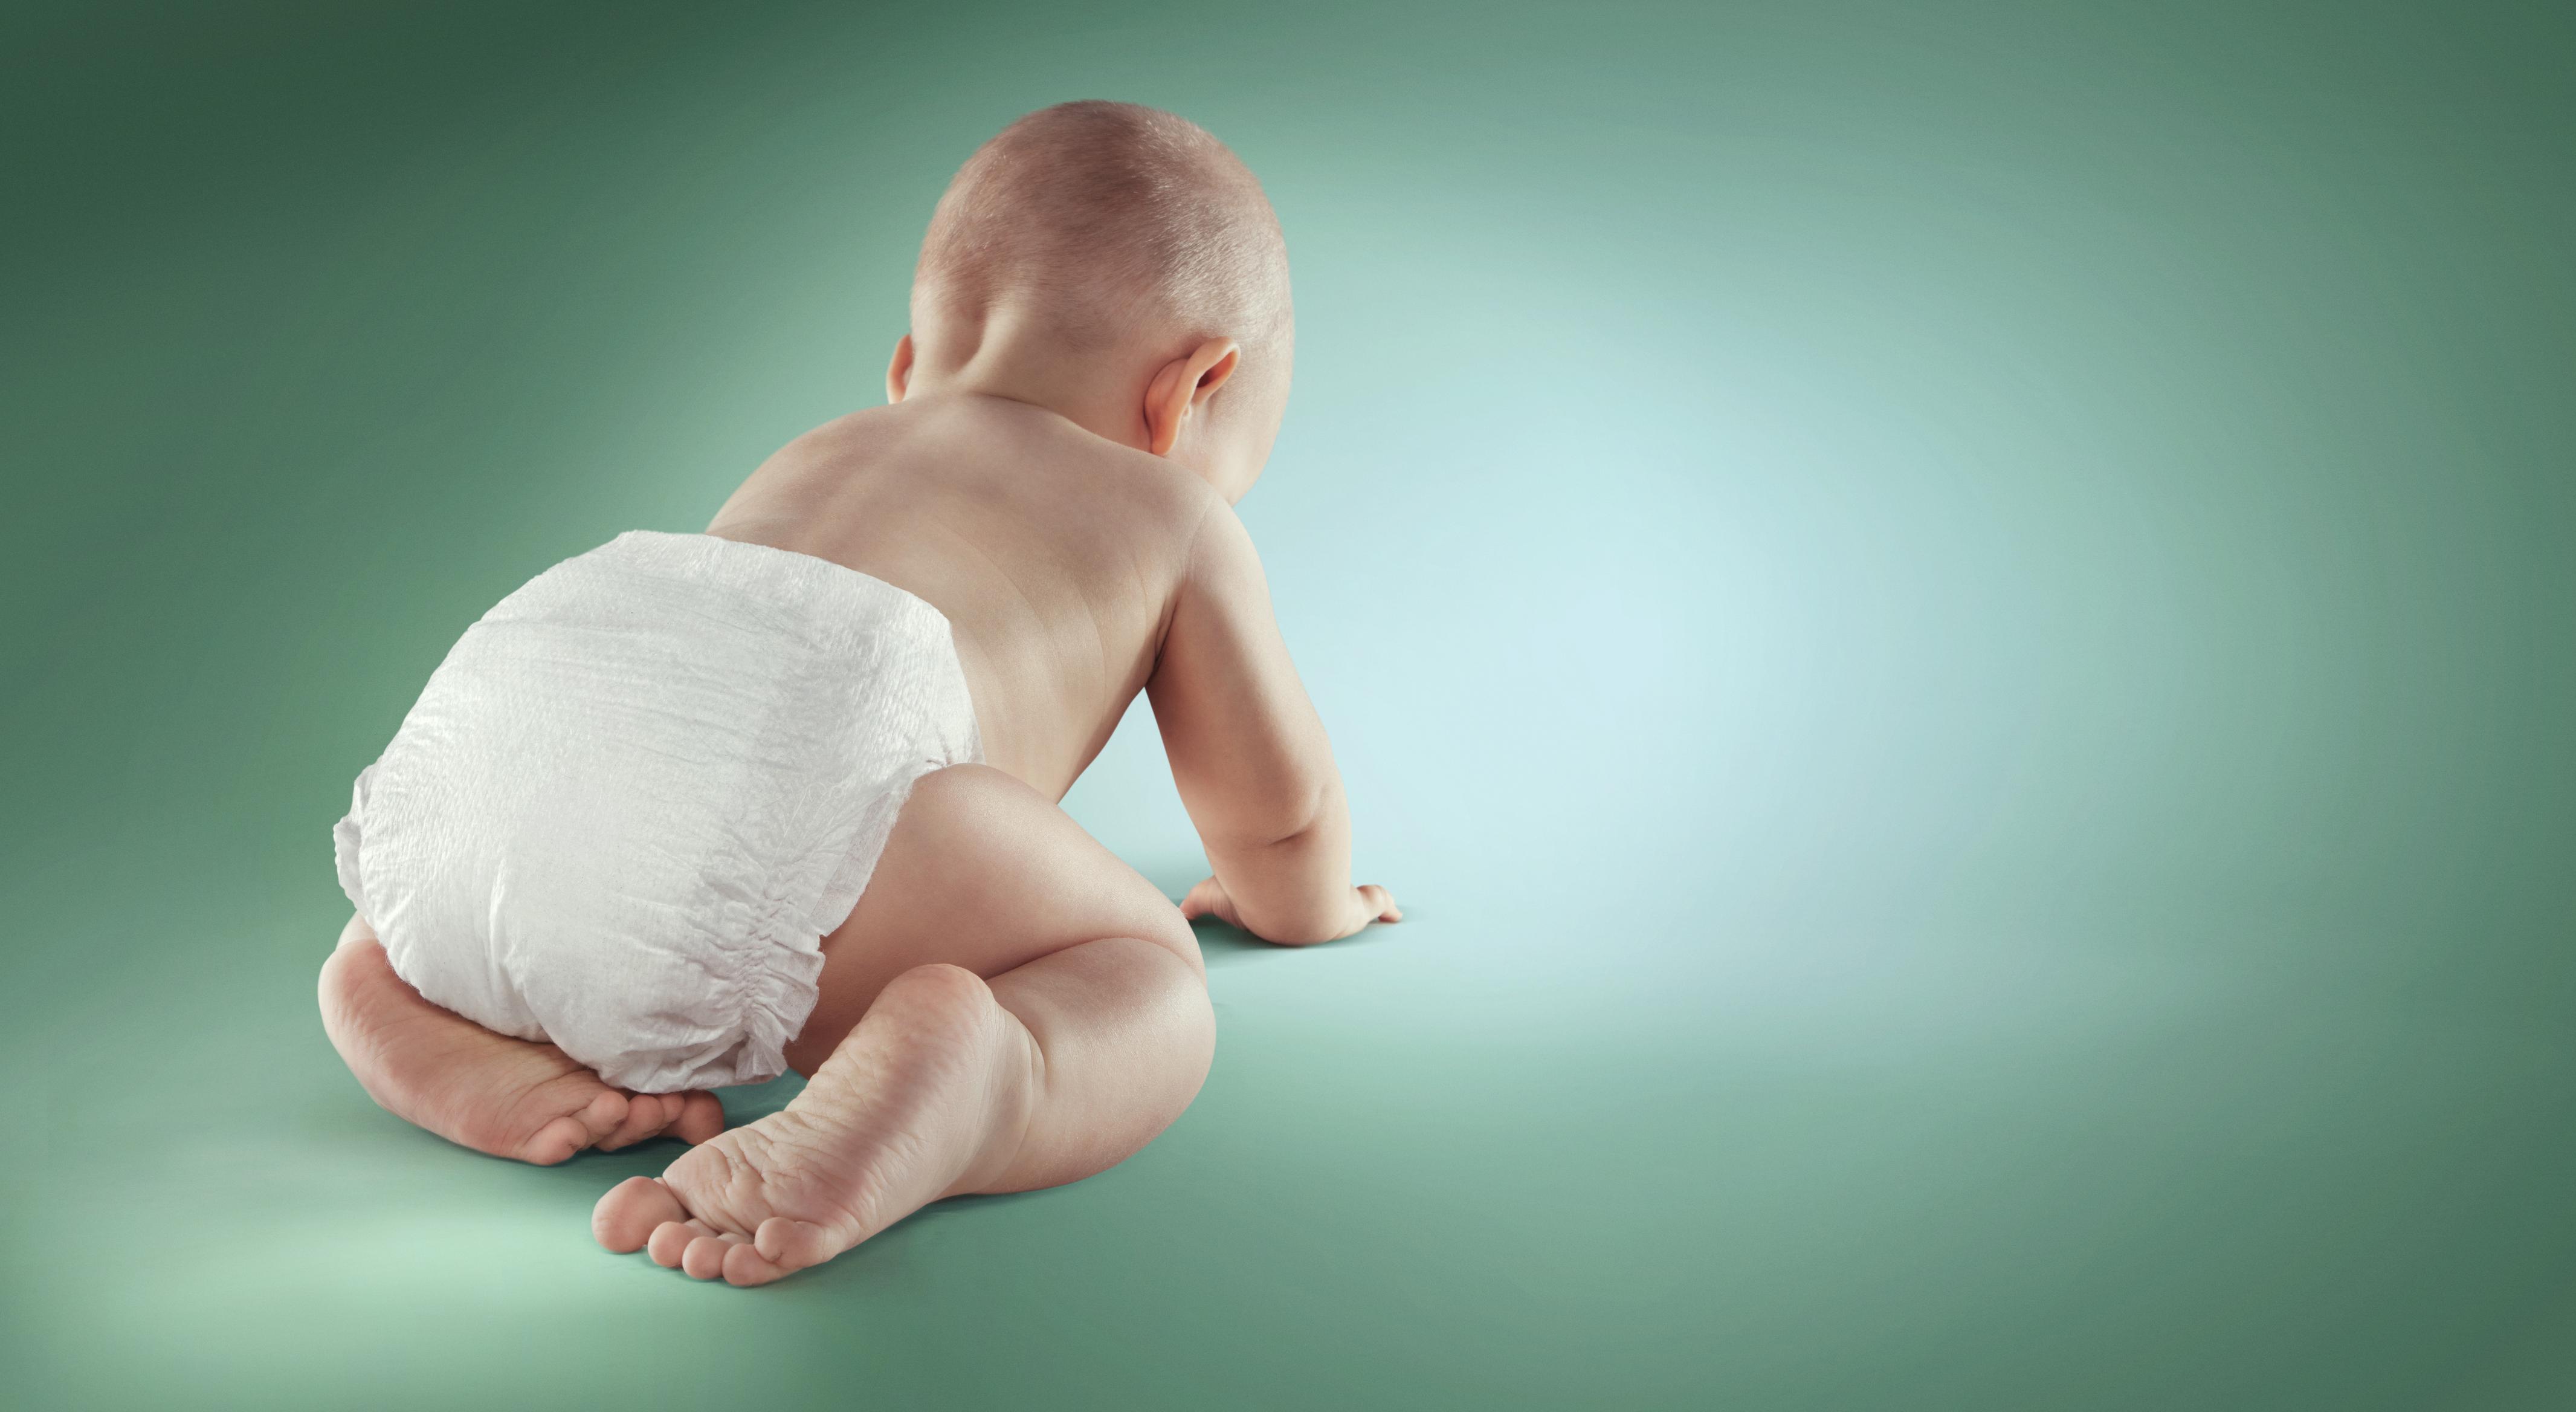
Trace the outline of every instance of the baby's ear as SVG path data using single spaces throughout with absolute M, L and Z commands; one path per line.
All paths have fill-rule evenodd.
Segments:
M 1177 442 L 1190 414 L 1204 403 L 1229 379 L 1240 362 L 1239 347 L 1231 338 L 1206 339 L 1188 353 L 1164 365 L 1149 384 L 1142 409 L 1148 432 L 1148 450 L 1157 455 L 1168 455 Z
M 890 404 L 902 402 L 906 396 L 915 356 L 913 342 L 908 332 L 897 341 L 887 372 L 887 397 Z
M 1224 352 L 1218 360 L 1198 373 L 1192 398 L 1193 406 L 1204 406 L 1209 397 L 1232 376 L 1240 364 L 1239 348 L 1230 340 L 1211 340 L 1211 343 L 1223 342 Z

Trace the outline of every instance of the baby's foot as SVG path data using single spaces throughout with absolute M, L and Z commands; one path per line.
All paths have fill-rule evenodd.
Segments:
M 1007 1169 L 1027 1123 L 1033 1089 L 1034 1042 L 972 971 L 932 964 L 908 971 L 890 983 L 801 1094 L 782 1112 L 725 1133 L 675 1161 L 660 1179 L 632 1178 L 604 1195 L 594 1213 L 594 1233 L 605 1248 L 624 1253 L 648 1246 L 654 1261 L 700 1278 L 753 1286 L 830 1259 L 940 1197 L 979 1189 Z
M 361 1084 L 387 1110 L 453 1141 L 485 1153 L 545 1165 L 557 1164 L 589 1146 L 611 1151 L 668 1132 L 695 1144 L 723 1130 L 722 1105 L 708 1093 L 631 1094 L 612 1088 L 557 1047 L 498 1035 L 426 1001 L 393 971 L 379 942 L 354 937 L 343 944 L 324 969 L 321 990 L 326 1029 Z

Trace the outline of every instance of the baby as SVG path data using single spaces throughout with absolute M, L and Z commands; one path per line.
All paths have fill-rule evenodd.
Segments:
M 1385 890 L 1350 883 L 1348 814 L 1328 743 L 1274 623 L 1254 546 L 1231 508 L 1263 469 L 1288 393 L 1293 327 L 1283 239 L 1256 178 L 1207 131 L 1147 107 L 1083 101 L 1025 116 L 973 155 L 935 209 L 886 381 L 890 406 L 853 413 L 796 439 L 751 474 L 701 536 L 634 532 L 541 574 L 472 626 L 436 672 L 334 832 L 340 878 L 357 909 L 319 984 L 327 1033 L 364 1088 L 387 1110 L 468 1147 L 539 1164 L 670 1134 L 694 1145 L 657 1179 L 631 1178 L 600 1199 L 592 1223 L 602 1245 L 742 1286 L 826 1261 L 943 1196 L 1043 1188 L 1106 1170 L 1155 1137 L 1191 1103 L 1212 1061 L 1213 1017 L 1189 918 L 1211 914 L 1278 944 L 1324 942 L 1400 916 Z M 1213 868 L 1177 908 L 1056 807 L 1141 689 L 1149 694 L 1177 785 Z M 782 1112 L 729 1131 L 712 1087 L 764 1081 L 792 1067 L 811 1081 Z

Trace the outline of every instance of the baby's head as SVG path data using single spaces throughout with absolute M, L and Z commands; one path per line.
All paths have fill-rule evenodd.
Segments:
M 912 332 L 899 344 L 889 374 L 890 398 L 939 389 L 997 391 L 1059 411 L 1098 434 L 1177 460 L 1236 500 L 1260 473 L 1284 410 L 1294 342 L 1286 254 L 1276 217 L 1253 174 L 1212 134 L 1173 114 L 1131 104 L 1089 101 L 1062 104 L 1024 116 L 978 150 L 952 181 L 931 220 L 912 291 Z

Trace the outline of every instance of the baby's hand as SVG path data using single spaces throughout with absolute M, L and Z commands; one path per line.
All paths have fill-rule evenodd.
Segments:
M 1371 884 L 1352 888 L 1346 904 L 1346 917 L 1338 929 L 1321 939 L 1338 939 L 1355 933 L 1373 922 L 1401 922 L 1403 914 L 1386 888 Z M 1242 921 L 1235 904 L 1222 883 L 1212 875 L 1193 887 L 1179 905 L 1185 919 L 1214 916 L 1232 926 L 1261 935 Z

